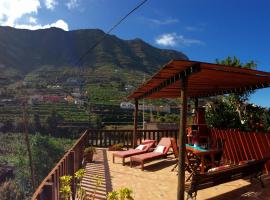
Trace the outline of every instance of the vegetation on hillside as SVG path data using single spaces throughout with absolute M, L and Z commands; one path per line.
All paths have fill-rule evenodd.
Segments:
M 24 137 L 22 133 L 8 133 L 4 134 L 0 134 L 0 163 L 14 167 L 15 179 L 11 181 L 13 183 L 6 183 L 0 186 L 0 191 L 3 190 L 7 191 L 11 187 L 16 187 L 17 189 L 13 191 L 25 197 L 22 199 L 27 199 L 32 193 L 31 181 L 28 160 L 26 149 L 24 142 Z M 70 148 L 74 141 L 70 139 L 59 138 L 55 138 L 50 136 L 42 136 L 38 134 L 36 135 L 30 135 L 30 142 L 32 151 L 35 176 L 36 184 L 39 184 L 55 165 L 69 148 Z M 12 196 L 17 195 L 15 194 L 11 194 Z

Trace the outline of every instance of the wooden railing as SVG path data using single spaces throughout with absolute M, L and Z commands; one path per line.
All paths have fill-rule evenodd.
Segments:
M 60 185 L 60 177 L 66 175 L 71 175 L 73 176 L 76 171 L 82 167 L 83 154 L 83 150 L 86 145 L 88 144 L 89 138 L 89 131 L 85 131 L 82 135 L 76 142 L 73 146 L 63 157 L 56 165 L 48 175 L 42 182 L 36 190 L 33 196 L 32 195 L 32 200 L 56 200 L 60 199 L 59 193 Z M 75 184 L 76 183 L 72 182 L 72 191 L 74 195 L 75 193 Z M 44 158 L 44 162 L 46 162 L 46 158 Z
M 223 130 L 211 129 L 211 138 L 214 139 L 221 138 L 225 140 L 223 159 L 224 161 L 231 162 L 237 164 L 239 161 L 244 160 L 257 159 L 261 159 L 265 157 L 270 157 L 270 133 L 246 132 L 242 131 L 233 129 Z M 265 169 L 268 174 L 270 173 L 270 162 L 269 160 L 265 166 Z
M 158 142 L 163 137 L 172 137 L 176 139 L 177 142 L 178 136 L 179 131 L 176 129 L 169 129 L 167 130 L 137 130 L 137 140 L 140 144 L 142 141 L 142 140 L 149 139 L 156 140 Z
M 108 147 L 112 145 L 121 143 L 125 145 L 123 146 L 130 147 L 132 143 L 132 137 L 133 131 L 131 130 L 90 130 L 89 133 L 89 139 L 90 145 L 98 147 Z
M 89 141 L 92 146 L 103 147 L 108 147 L 112 145 L 122 143 L 124 146 L 129 147 L 133 144 L 132 143 L 133 130 L 90 130 L 89 133 Z M 158 141 L 159 141 L 161 137 L 173 137 L 177 139 L 178 137 L 178 130 L 172 129 L 174 130 L 137 130 L 136 136 L 138 144 L 142 142 L 142 140 L 148 139 L 152 139 Z
M 33 196 L 32 195 L 32 200 L 60 200 L 60 195 L 59 191 L 60 187 L 60 177 L 66 175 L 74 175 L 75 172 L 82 167 L 83 153 L 85 146 L 90 145 L 98 147 L 107 147 L 115 144 L 122 143 L 127 147 L 131 147 L 132 143 L 133 130 L 86 130 L 82 135 L 76 142 L 73 146 L 63 157 L 56 165 L 48 175 L 42 182 L 36 190 Z M 161 137 L 173 137 L 177 138 L 178 130 L 138 130 L 136 135 L 138 145 L 143 140 L 147 139 L 151 139 L 159 141 Z M 75 194 L 75 186 L 72 182 L 72 193 Z

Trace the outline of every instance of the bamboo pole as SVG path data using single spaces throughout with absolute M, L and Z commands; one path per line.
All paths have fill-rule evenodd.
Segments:
M 177 196 L 177 200 L 184 200 L 185 186 L 185 163 L 186 145 L 185 147 L 186 139 L 186 128 L 187 108 L 187 84 L 188 80 L 187 78 L 183 78 L 181 81 L 181 97 L 180 104 L 181 102 L 180 109 L 180 119 L 179 138 L 179 156 L 178 163 L 179 161 L 178 168 L 178 181 Z

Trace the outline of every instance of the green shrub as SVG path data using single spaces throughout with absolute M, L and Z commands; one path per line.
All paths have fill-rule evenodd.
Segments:
M 113 191 L 108 193 L 107 198 L 107 200 L 134 200 L 134 198 L 132 196 L 133 191 L 131 189 L 127 188 L 122 188 L 117 191 Z
M 70 200 L 70 198 L 72 194 L 71 188 L 71 184 L 72 176 L 61 176 L 60 179 L 60 199 L 63 200 Z
M 0 200 L 20 200 L 24 199 L 23 194 L 15 183 L 11 181 L 7 181 L 3 183 L 0 187 Z

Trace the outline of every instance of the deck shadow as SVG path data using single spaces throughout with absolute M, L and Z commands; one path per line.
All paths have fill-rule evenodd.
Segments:
M 176 163 L 178 161 L 171 159 L 162 159 L 164 160 L 159 160 L 150 162 L 145 164 L 144 169 L 145 172 L 150 171 L 148 172 L 153 172 L 158 171 L 171 166 L 173 169 L 173 167 Z M 133 164 L 133 168 L 136 169 L 141 169 L 141 165 L 137 163 L 134 162 Z M 126 166 L 130 166 L 130 162 L 126 162 Z
M 107 194 L 107 193 L 112 191 L 112 187 L 111 178 L 108 161 L 107 157 L 107 153 L 105 149 L 97 149 L 97 154 L 95 158 L 95 162 L 86 164 L 86 173 L 82 181 L 82 185 L 86 192 L 87 193 L 88 199 L 92 199 L 95 192 L 95 199 L 100 200 L 106 200 Z M 101 185 L 97 188 L 96 185 L 97 180 L 101 180 Z
M 269 200 L 270 192 L 270 176 L 266 176 L 268 177 L 264 177 L 263 180 L 265 184 L 265 188 L 262 188 L 260 183 L 259 182 L 255 182 L 251 184 L 247 185 L 231 191 L 212 198 L 207 198 L 207 200 L 232 200 L 230 199 L 242 200 L 246 199 L 253 200 Z

